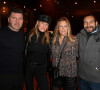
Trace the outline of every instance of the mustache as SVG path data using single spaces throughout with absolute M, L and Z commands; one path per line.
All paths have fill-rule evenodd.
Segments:
M 86 26 L 88 27 L 84 27 L 87 28 L 93 28 L 93 26 Z

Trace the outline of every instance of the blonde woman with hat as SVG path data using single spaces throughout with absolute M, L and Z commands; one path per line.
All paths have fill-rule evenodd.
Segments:
M 25 76 L 26 90 L 34 90 L 33 81 L 33 79 L 34 75 L 37 82 L 39 89 L 40 90 L 49 90 L 49 87 L 47 77 L 47 70 L 46 72 L 47 66 L 47 55 L 49 52 L 48 53 L 49 49 L 49 45 L 50 39 L 48 30 L 50 22 L 51 22 L 51 20 L 50 16 L 46 15 L 40 15 L 37 20 L 35 26 L 30 34 L 28 39 L 27 54 L 27 58 L 26 71 Z

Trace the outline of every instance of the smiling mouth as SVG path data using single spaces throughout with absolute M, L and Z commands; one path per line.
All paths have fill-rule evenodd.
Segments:
M 62 32 L 66 32 L 64 31 L 66 30 L 62 31 Z
M 91 28 L 86 28 L 89 29 L 93 29 Z

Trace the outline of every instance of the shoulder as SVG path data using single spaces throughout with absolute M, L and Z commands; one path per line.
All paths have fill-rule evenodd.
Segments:
M 72 35 L 71 38 L 72 38 L 72 42 L 78 41 L 77 40 L 77 36 L 76 35 Z
M 51 34 L 49 31 L 50 42 L 52 42 L 54 36 L 52 32 Z
M 0 30 L 0 36 L 6 36 L 8 32 L 9 31 L 7 27 L 1 27 Z
M 53 38 L 54 35 L 52 35 L 54 34 L 49 32 L 49 37 L 52 38 Z
M 77 37 L 81 36 L 86 35 L 86 31 L 83 29 L 76 35 Z
M 72 40 L 73 41 L 69 44 L 74 45 L 78 44 L 78 41 L 77 36 L 73 36 Z
M 7 27 L 1 27 L 0 30 L 0 32 L 3 31 L 7 30 L 9 28 Z

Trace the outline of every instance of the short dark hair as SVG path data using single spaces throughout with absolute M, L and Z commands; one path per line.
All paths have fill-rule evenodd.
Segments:
M 24 14 L 22 10 L 18 8 L 14 7 L 10 9 L 8 13 L 8 18 L 11 16 L 12 12 L 17 13 L 21 13 L 23 16 L 24 19 Z
M 93 16 L 96 22 L 97 20 L 97 19 L 95 15 L 93 14 L 88 14 L 84 16 L 83 21 L 85 17 L 89 16 Z

